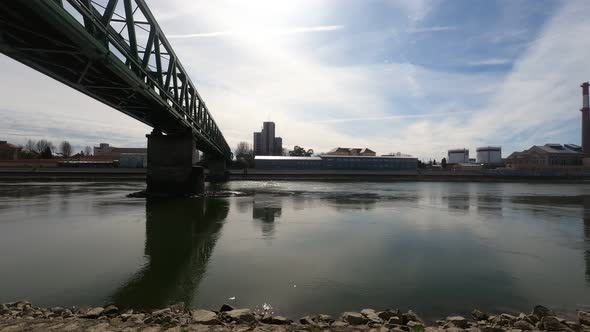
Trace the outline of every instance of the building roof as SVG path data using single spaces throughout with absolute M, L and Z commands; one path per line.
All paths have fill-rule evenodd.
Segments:
M 326 154 L 337 153 L 347 153 L 349 154 L 353 152 L 360 153 L 374 153 L 376 152 L 368 148 L 346 148 L 338 147 L 336 148 L 331 150 Z
M 259 155 L 255 156 L 255 160 L 299 160 L 312 161 L 316 160 L 319 161 L 322 159 L 319 157 L 302 157 L 282 156 L 257 156 Z
M 480 147 L 476 148 L 477 153 L 478 152 L 483 151 L 501 151 L 501 147 L 499 146 L 487 146 L 485 147 Z
M 541 146 L 535 145 L 528 149 L 521 152 L 513 152 L 507 159 L 521 158 L 533 152 L 541 154 L 553 154 L 574 155 L 578 155 L 582 156 L 583 154 L 582 148 L 580 146 L 573 144 L 565 144 L 565 145 L 554 143 L 548 143 Z
M 11 144 L 6 141 L 0 141 L 0 149 L 19 149 L 20 147 L 13 144 Z
M 448 153 L 464 153 L 470 151 L 467 149 L 463 148 L 461 149 L 452 149 L 448 150 Z

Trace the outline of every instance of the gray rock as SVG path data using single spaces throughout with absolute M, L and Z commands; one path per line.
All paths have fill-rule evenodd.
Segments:
M 280 316 L 269 316 L 262 319 L 262 322 L 266 324 L 279 325 L 287 325 L 292 323 L 292 321 L 284 317 Z
M 551 310 L 548 308 L 541 305 L 534 306 L 532 314 L 536 316 L 539 320 L 546 316 L 555 316 L 555 313 Z
M 119 316 L 122 321 L 125 322 L 130 319 L 133 315 L 134 314 L 124 313 Z
M 500 315 L 498 316 L 490 316 L 490 319 L 487 321 L 491 321 L 494 324 L 500 326 L 505 326 L 503 327 L 511 326 L 512 324 L 512 320 L 509 318 Z
M 533 330 L 535 329 L 535 326 L 529 322 L 525 320 L 517 320 L 513 325 L 514 328 L 520 329 L 524 331 Z
M 369 320 L 366 317 L 359 313 L 355 312 L 346 312 L 342 314 L 342 320 L 345 321 L 351 325 L 362 325 L 367 324 Z
M 397 310 L 385 309 L 387 310 L 382 311 L 377 313 L 378 317 L 382 319 L 382 320 L 386 322 L 389 321 L 390 318 L 398 316 L 396 317 L 398 317 L 402 314 Z
M 221 312 L 225 312 L 230 311 L 235 309 L 234 307 L 228 304 L 226 304 L 224 303 L 221 307 L 219 311 Z
M 117 313 L 118 313 L 119 309 L 115 306 L 114 305 L 110 305 L 106 307 L 105 306 L 103 313 L 102 311 L 102 315 L 113 315 Z
M 582 325 L 576 322 L 572 321 L 566 321 L 561 324 L 564 324 L 570 328 L 575 331 L 580 331 L 582 329 Z
M 313 319 L 308 316 L 304 316 L 306 317 L 303 317 L 299 320 L 300 324 L 305 325 L 315 326 L 316 324 L 316 323 Z
M 395 316 L 391 317 L 388 321 L 388 324 L 393 324 L 402 325 L 402 319 L 397 316 Z
M 492 326 L 486 325 L 488 326 L 484 326 L 480 327 L 481 332 L 502 332 L 506 331 L 501 327 L 497 326 Z
M 509 314 L 503 313 L 505 314 L 501 314 L 500 317 L 502 317 L 502 318 L 510 321 L 513 322 L 517 321 L 517 317 L 514 316 Z
M 580 324 L 585 325 L 590 325 L 590 312 L 580 311 L 578 311 L 577 316 L 580 323 Z
M 387 327 L 391 329 L 391 331 L 403 331 L 407 332 L 411 329 L 408 326 L 399 324 L 389 324 L 388 322 Z
M 171 309 L 169 308 L 165 308 L 163 309 L 157 310 L 152 312 L 151 315 L 154 316 L 162 316 L 171 313 Z
M 573 331 L 568 327 L 560 322 L 555 316 L 544 316 L 541 320 L 541 325 L 545 330 L 550 331 Z
M 489 315 L 477 309 L 474 309 L 471 314 L 472 318 L 476 320 L 477 321 L 483 320 L 487 320 L 489 317 Z
M 312 318 L 316 323 L 328 324 L 332 324 L 335 321 L 331 316 L 324 314 L 320 314 L 315 316 Z
M 83 315 L 80 317 L 85 318 L 95 319 L 97 318 L 101 315 L 104 310 L 105 309 L 101 307 L 98 307 L 91 309 L 88 311 Z
M 220 324 L 216 313 L 212 311 L 206 310 L 202 310 L 198 309 L 200 310 L 192 310 L 191 313 L 191 319 L 192 323 L 200 324 L 205 325 L 215 325 Z
M 255 316 L 251 313 L 250 309 L 236 309 L 225 312 L 224 311 L 224 315 L 233 321 L 239 322 L 242 323 L 251 323 L 256 321 L 256 320 Z
M 407 325 L 410 321 L 421 322 L 423 321 L 418 317 L 416 313 L 415 313 L 411 310 L 410 310 L 406 313 L 402 314 L 402 317 L 401 317 L 403 324 Z
M 363 309 L 362 311 L 361 309 L 361 314 L 366 317 L 369 321 L 369 323 L 380 324 L 384 323 L 383 322 L 383 321 L 377 314 L 374 309 Z
M 347 322 L 343 321 L 336 321 L 330 325 L 333 327 L 345 327 L 349 325 Z
M 60 307 L 54 307 L 50 309 L 53 313 L 55 313 L 59 315 L 63 315 L 62 314 L 65 310 L 64 308 Z
M 138 314 L 134 314 L 128 319 L 131 321 L 135 323 L 139 323 L 144 321 L 145 317 L 145 314 L 141 314 L 142 313 Z
M 18 301 L 13 304 L 13 307 L 19 310 L 23 310 L 22 309 L 28 306 L 29 308 L 31 305 L 31 303 L 27 301 Z
M 450 323 L 456 327 L 464 329 L 465 328 L 469 327 L 469 323 L 466 318 L 465 318 L 461 316 L 450 316 L 446 318 L 446 321 Z

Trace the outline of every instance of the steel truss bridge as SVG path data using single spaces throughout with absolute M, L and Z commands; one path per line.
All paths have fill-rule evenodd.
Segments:
M 1 0 L 0 5 L 0 52 L 124 113 L 167 134 L 193 134 L 198 149 L 217 159 L 231 159 L 231 151 L 215 121 L 144 0 Z

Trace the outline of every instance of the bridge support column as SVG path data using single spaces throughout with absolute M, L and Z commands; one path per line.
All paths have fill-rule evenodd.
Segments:
M 221 182 L 229 180 L 229 173 L 226 167 L 226 160 L 209 160 L 208 162 L 209 174 L 208 179 L 212 182 Z
M 155 129 L 152 133 L 146 136 L 148 140 L 147 173 L 147 193 L 154 195 L 182 195 L 199 194 L 204 192 L 204 174 L 203 167 L 193 166 L 196 154 L 195 142 L 192 135 L 164 135 Z

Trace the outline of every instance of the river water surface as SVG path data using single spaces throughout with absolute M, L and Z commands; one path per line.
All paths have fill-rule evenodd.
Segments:
M 428 319 L 465 313 L 476 307 L 491 311 L 529 311 L 534 304 L 543 304 L 569 316 L 578 308 L 587 308 L 590 303 L 590 184 L 451 183 L 289 182 L 254 182 L 236 181 L 209 188 L 210 197 L 169 200 L 149 200 L 125 196 L 146 187 L 143 182 L 0 183 L 0 302 L 26 299 L 42 306 L 89 306 L 110 303 L 139 308 L 160 307 L 182 301 L 194 307 L 217 309 L 222 303 L 251 308 L 273 307 L 273 311 L 293 318 L 312 313 L 336 314 L 349 310 L 393 308 L 412 309 Z

